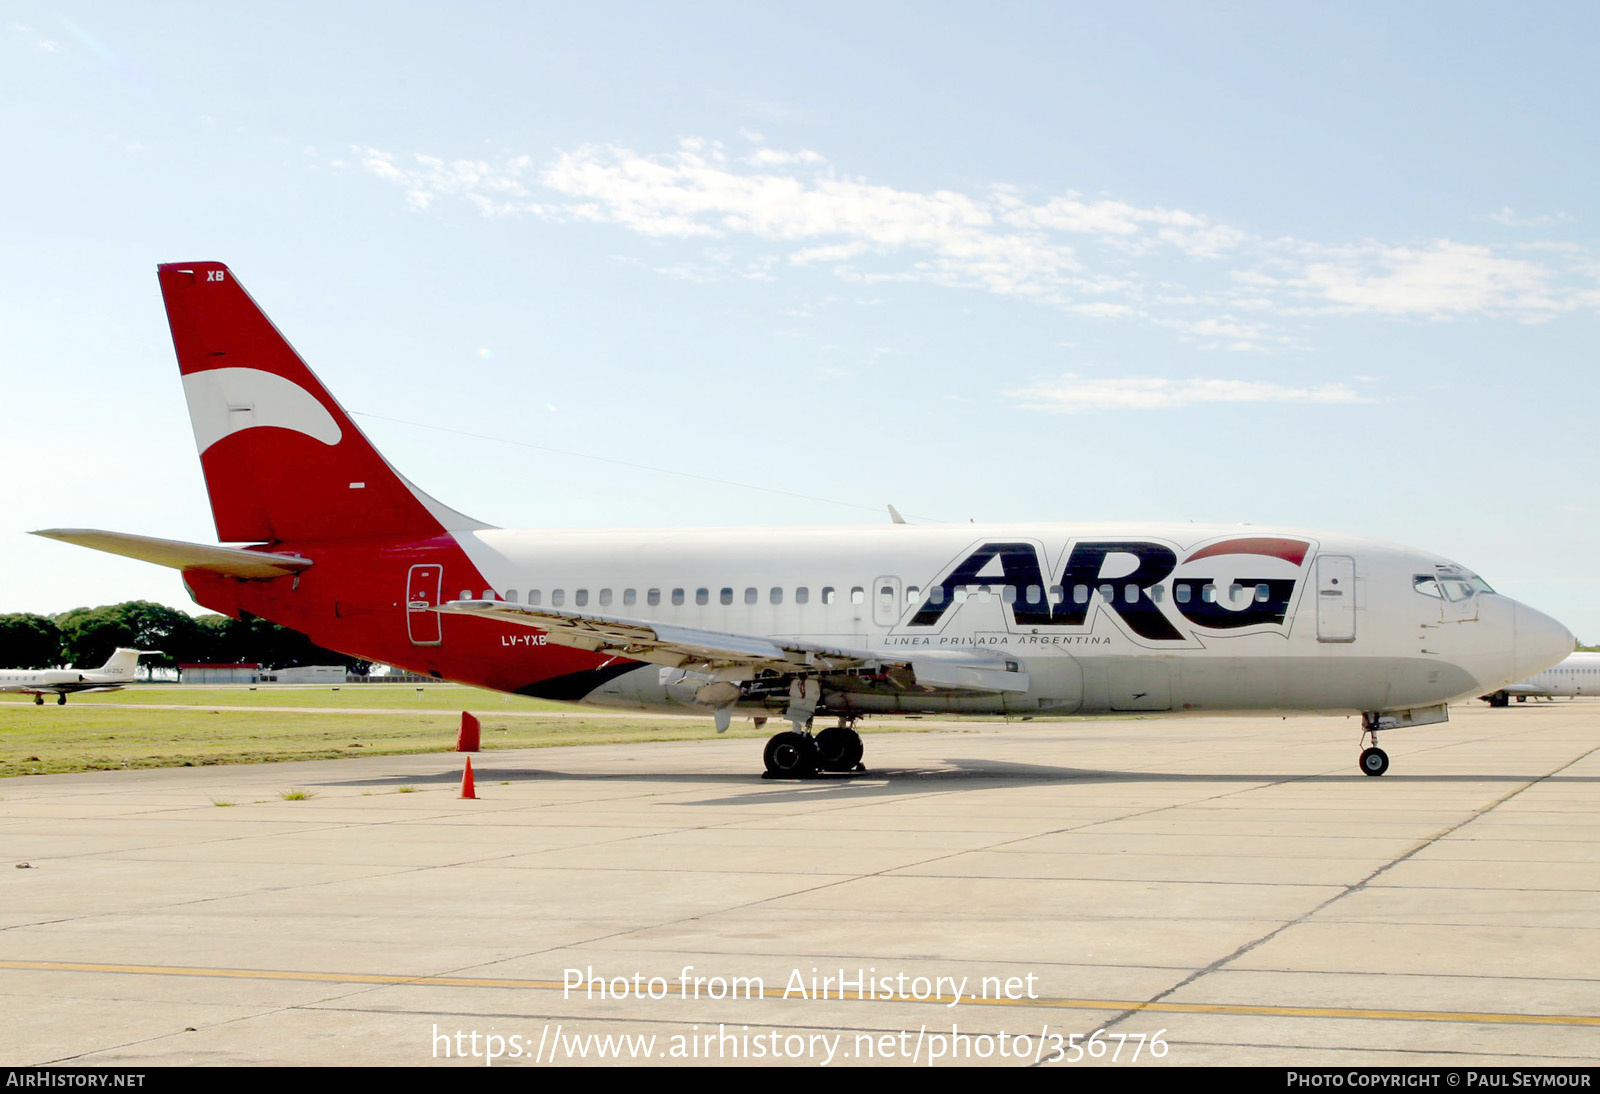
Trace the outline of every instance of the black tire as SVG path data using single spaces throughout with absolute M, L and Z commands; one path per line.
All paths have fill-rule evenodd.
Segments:
M 815 773 L 817 765 L 816 748 L 811 738 L 801 733 L 791 731 L 777 734 L 770 738 L 764 749 L 764 760 L 767 776 L 773 778 L 805 778 Z
M 1360 756 L 1359 765 L 1364 774 L 1370 776 L 1382 776 L 1389 767 L 1389 759 L 1384 751 L 1376 747 L 1364 749 Z
M 864 753 L 864 746 L 859 734 L 851 728 L 835 726 L 825 729 L 814 737 L 818 765 L 822 770 L 834 772 L 848 772 L 856 769 Z
M 67 698 L 65 693 L 59 693 L 56 701 L 58 705 L 65 705 Z

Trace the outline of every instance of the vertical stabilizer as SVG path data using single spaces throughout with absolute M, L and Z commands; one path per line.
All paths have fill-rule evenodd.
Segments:
M 486 527 L 445 507 L 415 489 L 387 463 L 223 264 L 214 262 L 160 264 L 158 274 L 219 539 L 224 542 L 310 541 L 361 536 L 430 536 L 441 532 Z

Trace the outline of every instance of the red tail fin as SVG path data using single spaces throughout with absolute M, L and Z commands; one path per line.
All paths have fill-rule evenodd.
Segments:
M 428 536 L 445 530 L 485 527 L 429 499 L 390 467 L 222 263 L 199 262 L 160 264 L 158 273 L 218 534 L 222 542 L 315 540 L 359 536 Z

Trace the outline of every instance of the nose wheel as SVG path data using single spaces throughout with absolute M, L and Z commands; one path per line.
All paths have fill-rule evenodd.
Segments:
M 1359 765 L 1363 773 L 1369 776 L 1382 776 L 1389 767 L 1389 758 L 1383 750 L 1374 746 L 1365 749 L 1360 753 Z
M 1363 737 L 1370 739 L 1370 745 L 1360 753 L 1358 764 L 1362 773 L 1368 776 L 1382 776 L 1389 768 L 1389 757 L 1377 744 L 1376 715 L 1363 715 L 1364 727 Z

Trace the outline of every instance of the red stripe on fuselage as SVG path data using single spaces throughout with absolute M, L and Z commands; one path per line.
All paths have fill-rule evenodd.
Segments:
M 1299 567 L 1303 563 L 1310 546 L 1306 541 L 1274 537 L 1246 537 L 1224 541 L 1203 547 L 1185 559 L 1186 563 L 1209 557 L 1234 554 L 1251 554 L 1279 558 Z

